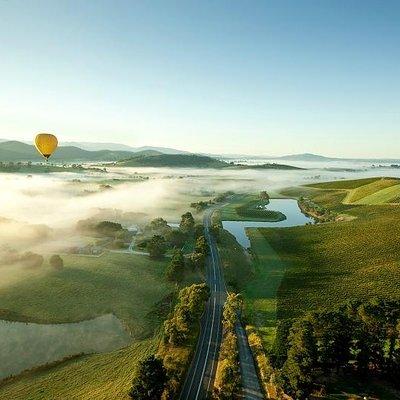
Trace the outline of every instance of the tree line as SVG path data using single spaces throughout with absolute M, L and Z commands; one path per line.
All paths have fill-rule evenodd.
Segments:
M 208 286 L 204 284 L 194 284 L 180 290 L 176 304 L 169 317 L 164 323 L 163 332 L 163 342 L 168 350 L 162 354 L 152 354 L 139 363 L 136 372 L 129 395 L 132 399 L 139 400 L 155 400 L 172 398 L 178 392 L 183 370 L 180 359 L 173 360 L 171 356 L 174 349 L 187 343 L 191 336 L 197 331 L 196 326 L 204 310 L 205 302 L 208 300 L 210 293 Z
M 235 330 L 235 326 L 239 321 L 239 317 L 243 302 L 240 294 L 228 293 L 224 306 L 223 313 L 223 336 L 220 350 L 215 387 L 213 393 L 213 399 L 218 400 L 227 400 L 239 398 L 241 383 L 237 337 Z
M 274 348 L 274 363 L 276 367 L 280 368 L 279 381 L 286 392 L 298 399 L 305 399 L 316 389 L 325 389 L 318 384 L 322 377 L 334 374 L 340 374 L 364 378 L 375 377 L 392 382 L 396 386 L 400 388 L 400 300 L 381 300 L 375 299 L 368 302 L 351 302 L 334 310 L 325 310 L 309 313 L 303 317 L 292 322 L 287 321 L 279 325 Z

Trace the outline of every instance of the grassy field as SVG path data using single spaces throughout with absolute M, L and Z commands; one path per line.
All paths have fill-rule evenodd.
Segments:
M 355 204 L 374 205 L 395 203 L 399 203 L 400 199 L 400 179 L 396 178 L 385 178 L 371 178 L 356 180 L 349 180 L 329 182 L 307 185 L 307 187 L 332 191 L 335 190 L 344 191 L 346 194 L 342 201 L 343 204 Z
M 0 400 L 40 400 L 59 399 L 82 400 L 129 400 L 128 394 L 138 361 L 155 351 L 158 342 L 154 339 L 139 342 L 120 350 L 106 354 L 92 355 L 82 357 L 61 363 L 49 369 L 38 369 L 0 384 Z
M 276 306 L 278 319 L 297 317 L 307 311 L 325 307 L 332 308 L 350 299 L 368 299 L 375 296 L 390 298 L 400 298 L 400 288 L 398 284 L 400 277 L 400 244 L 396 239 L 400 233 L 400 206 L 387 204 L 373 205 L 343 204 L 349 191 L 374 185 L 378 194 L 388 182 L 381 178 L 356 181 L 342 181 L 313 185 L 317 187 L 303 187 L 287 189 L 283 193 L 289 196 L 307 196 L 317 203 L 332 210 L 350 215 L 354 219 L 343 222 L 280 229 L 262 228 L 250 230 L 251 249 L 255 255 L 256 278 L 248 283 L 245 294 L 249 307 L 250 320 L 262 331 L 266 344 L 270 343 L 268 335 L 273 320 L 274 302 L 273 296 L 276 291 L 274 284 L 282 280 L 277 292 Z
M 279 221 L 285 218 L 284 217 L 283 214 L 275 211 L 265 210 L 263 217 L 257 216 L 253 216 L 254 208 L 258 201 L 261 206 L 266 201 L 260 200 L 259 195 L 255 194 L 238 194 L 231 197 L 228 204 L 221 208 L 220 212 L 220 216 L 221 220 L 239 221 L 243 220 L 248 221 L 257 221 L 261 220 L 270 221 Z M 248 205 L 247 212 L 246 211 L 246 205 Z M 238 211 L 239 209 L 243 210 L 239 213 Z
M 278 318 L 296 317 L 306 311 L 326 307 L 332 307 L 351 299 L 367 299 L 374 296 L 400 298 L 400 288 L 397 282 L 400 278 L 399 260 L 400 256 L 400 245 L 395 238 L 400 234 L 400 208 L 387 206 L 373 207 L 365 206 L 364 210 L 354 210 L 353 215 L 359 217 L 355 220 L 334 224 L 326 224 L 283 229 L 260 229 L 261 233 L 283 261 L 288 265 L 282 284 L 278 292 Z
M 154 261 L 145 256 L 115 253 L 106 253 L 100 257 L 88 257 L 73 255 L 63 256 L 64 262 L 64 269 L 60 271 L 53 270 L 48 266 L 43 266 L 37 275 L 31 273 L 24 279 L 7 286 L 0 288 L 1 317 L 6 318 L 45 323 L 74 322 L 92 318 L 104 314 L 113 313 L 122 320 L 134 338 L 141 338 L 151 335 L 160 322 L 158 303 L 173 290 L 172 286 L 165 281 L 164 274 L 166 261 Z
M 28 278 L 2 288 L 0 292 L 0 299 L 2 318 L 50 323 L 79 321 L 112 312 L 122 321 L 135 339 L 134 343 L 124 349 L 104 354 L 86 355 L 73 359 L 34 369 L 9 380 L 0 382 L 0 399 L 32 400 L 51 399 L 113 399 L 128 399 L 127 395 L 134 373 L 138 361 L 158 349 L 160 325 L 170 309 L 172 299 L 171 294 L 176 288 L 165 280 L 165 267 L 168 260 L 158 261 L 151 260 L 146 256 L 106 252 L 102 257 L 89 257 L 73 255 L 63 256 L 65 268 L 58 272 L 45 265 L 36 274 L 30 274 Z M 175 349 L 173 354 L 184 362 L 193 350 L 189 345 L 183 348 Z M 185 276 L 182 286 L 198 281 L 202 278 L 199 273 L 190 273 Z
M 245 314 L 251 325 L 254 325 L 257 329 L 265 347 L 267 348 L 271 346 L 275 337 L 277 313 L 277 292 L 284 275 L 286 268 L 286 263 L 283 261 L 258 229 L 246 229 L 251 242 L 251 248 L 253 256 L 254 276 L 247 284 L 243 291 L 245 302 Z

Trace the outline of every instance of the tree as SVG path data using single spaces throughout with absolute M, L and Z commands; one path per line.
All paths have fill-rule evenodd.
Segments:
M 241 310 L 243 303 L 242 298 L 240 294 L 232 293 L 228 293 L 227 298 L 224 305 L 223 312 L 223 325 L 225 330 L 234 331 L 234 327 L 239 318 L 239 314 Z
M 165 233 L 165 238 L 167 242 L 169 242 L 172 247 L 177 247 L 179 248 L 183 246 L 186 240 L 185 235 L 180 229 L 171 229 Z
M 269 201 L 270 199 L 270 198 L 269 194 L 265 191 L 261 191 L 260 194 L 260 199 L 263 200 Z
M 204 255 L 208 254 L 209 250 L 208 244 L 204 235 L 202 235 L 197 238 L 195 246 L 195 252 L 204 254 Z
M 100 235 L 114 237 L 115 233 L 123 229 L 121 224 L 109 221 L 102 221 L 98 223 L 97 223 L 95 227 L 96 232 Z
M 167 376 L 166 371 L 161 360 L 152 355 L 139 363 L 137 374 L 133 382 L 133 385 L 129 393 L 130 397 L 135 400 L 160 400 L 167 382 Z
M 185 261 L 183 253 L 181 250 L 175 250 L 175 251 L 166 271 L 166 277 L 168 281 L 178 282 L 182 281 L 184 273 L 185 267 Z
M 204 234 L 204 225 L 199 223 L 197 224 L 195 224 L 194 229 L 194 234 L 196 238 L 197 238 L 202 235 Z
M 240 398 L 238 395 L 240 392 L 240 371 L 236 336 L 232 331 L 225 334 L 221 346 L 218 386 L 214 392 L 214 397 L 219 400 L 228 400 Z
M 159 235 L 155 235 L 148 241 L 147 245 L 147 249 L 151 258 L 155 258 L 155 259 L 163 257 L 166 251 L 166 245 L 165 241 L 163 237 Z
M 173 345 L 179 345 L 185 342 L 190 332 L 186 314 L 184 309 L 179 307 L 176 308 L 172 317 L 164 322 L 164 337 L 165 341 Z
M 204 267 L 205 261 L 205 255 L 202 253 L 201 253 L 194 252 L 190 254 L 188 259 L 188 263 L 193 270 L 200 269 L 201 269 Z
M 167 221 L 164 219 L 160 217 L 153 219 L 146 227 L 145 229 L 151 231 L 162 231 L 169 230 L 170 228 Z
M 288 384 L 287 390 L 297 398 L 303 398 L 308 396 L 312 390 L 314 378 L 313 372 L 317 364 L 317 352 L 316 343 L 314 335 L 312 323 L 307 317 L 294 323 L 289 336 L 289 348 L 286 361 L 283 368 L 283 372 L 284 378 Z
M 190 329 L 194 322 L 198 320 L 204 309 L 204 304 L 209 296 L 209 287 L 205 284 L 194 284 L 180 290 L 178 297 L 178 301 L 170 318 L 164 322 L 164 341 L 176 345 L 181 344 L 189 337 Z
M 23 254 L 20 257 L 19 261 L 25 266 L 29 268 L 38 268 L 43 265 L 44 260 L 43 256 L 32 252 L 27 252 Z
M 185 233 L 191 233 L 193 230 L 195 225 L 195 221 L 191 212 L 187 212 L 181 216 L 180 229 Z
M 63 259 L 58 255 L 55 254 L 51 256 L 49 262 L 51 266 L 55 269 L 59 270 L 63 269 L 64 265 Z

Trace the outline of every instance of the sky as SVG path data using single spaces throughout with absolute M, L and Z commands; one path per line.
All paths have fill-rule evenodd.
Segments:
M 387 0 L 242 1 L 204 0 L 193 1 L 51 0 L 0 0 L 0 138 L 31 140 L 37 132 L 53 132 L 63 141 L 114 142 L 137 146 L 147 145 L 172 147 L 196 152 L 274 155 L 309 152 L 331 156 L 400 158 L 400 2 Z

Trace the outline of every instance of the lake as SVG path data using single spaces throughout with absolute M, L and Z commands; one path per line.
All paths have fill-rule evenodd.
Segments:
M 237 242 L 245 248 L 250 248 L 250 241 L 246 233 L 246 228 L 273 227 L 286 227 L 299 226 L 315 222 L 312 218 L 308 217 L 302 213 L 298 205 L 297 200 L 291 199 L 271 199 L 269 203 L 264 209 L 270 210 L 279 211 L 285 215 L 286 219 L 278 222 L 256 221 L 222 221 L 223 227 L 236 237 Z
M 95 353 L 111 351 L 128 345 L 131 341 L 130 335 L 125 330 L 120 320 L 112 314 L 108 314 L 93 319 L 75 323 L 53 324 L 43 324 L 16 322 L 0 320 L 0 379 L 17 374 L 26 369 L 56 361 L 68 356 L 84 353 Z

